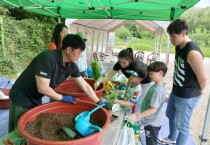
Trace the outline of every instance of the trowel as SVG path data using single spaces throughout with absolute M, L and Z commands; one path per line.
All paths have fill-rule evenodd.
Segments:
M 72 138 L 77 139 L 82 138 L 82 137 L 79 133 L 75 132 L 71 129 L 69 128 L 63 127 L 62 130 L 67 136 Z

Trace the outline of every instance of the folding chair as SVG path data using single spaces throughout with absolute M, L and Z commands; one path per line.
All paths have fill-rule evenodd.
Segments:
M 111 56 L 102 52 L 99 53 L 95 52 L 94 51 L 93 56 L 94 60 L 97 61 L 103 61 L 109 56 Z
M 159 53 L 158 52 L 154 52 L 150 54 L 149 54 L 147 58 L 147 65 L 148 65 L 153 62 L 157 61 L 159 58 Z
M 96 61 L 101 61 L 100 58 L 99 54 L 97 52 L 93 52 L 93 59 Z
M 143 51 L 139 51 L 135 54 L 134 58 L 135 56 L 135 59 L 137 59 L 141 61 L 143 61 L 145 53 Z

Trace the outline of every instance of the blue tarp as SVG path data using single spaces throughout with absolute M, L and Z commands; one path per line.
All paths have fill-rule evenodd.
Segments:
M 0 89 L 6 89 L 11 88 L 15 81 L 11 80 L 10 80 L 6 77 L 2 76 L 4 77 L 0 77 Z

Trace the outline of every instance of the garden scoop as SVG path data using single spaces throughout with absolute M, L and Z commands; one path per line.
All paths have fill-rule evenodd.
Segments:
M 105 105 L 106 104 L 104 104 L 97 106 L 97 107 L 90 111 L 85 111 L 76 116 L 75 121 L 76 121 L 75 128 L 81 135 L 86 136 L 90 135 L 97 131 L 102 131 L 102 128 L 98 127 L 100 126 L 93 125 L 89 122 L 90 120 L 90 115 L 97 110 Z
M 78 120 L 78 119 L 81 115 L 84 119 L 85 117 L 85 120 L 89 121 L 90 119 L 90 115 L 97 110 L 104 106 L 106 104 L 101 104 L 103 105 L 100 105 L 90 111 L 85 111 L 76 116 L 76 119 L 74 120 Z
M 82 138 L 82 136 L 78 133 L 69 128 L 63 127 L 62 130 L 67 136 L 72 138 L 77 139 Z

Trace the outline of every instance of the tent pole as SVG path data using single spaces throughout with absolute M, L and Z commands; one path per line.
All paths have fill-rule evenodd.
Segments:
M 96 52 L 98 52 L 99 46 L 99 42 L 100 34 L 100 30 L 96 30 L 98 31 L 98 36 L 96 48 Z
M 108 40 L 110 31 L 107 32 L 107 37 L 106 46 L 105 53 L 107 53 L 108 47 L 108 42 L 109 44 Z M 126 47 L 127 47 L 127 46 L 126 45 Z
M 156 49 L 157 41 L 156 43 L 157 39 L 157 30 L 155 33 L 155 39 L 154 50 L 156 53 Z
M 158 62 L 160 59 L 161 52 L 162 38 L 162 30 L 160 27 L 158 30 L 158 39 L 157 43 L 158 41 L 157 46 L 157 51 L 159 54 Z
M 92 30 L 92 34 L 91 47 L 91 54 L 93 57 L 93 52 L 95 52 L 94 49 L 94 32 L 95 32 L 93 28 Z
M 209 98 L 207 109 L 204 123 L 202 135 L 200 136 L 199 137 L 201 141 L 201 144 L 199 145 L 204 145 L 205 143 L 203 142 L 207 142 L 208 134 L 208 128 L 210 124 L 209 125 L 210 121 L 210 95 Z
M 103 52 L 104 46 L 104 32 L 103 30 L 102 41 L 101 46 L 102 44 L 101 48 L 101 52 Z
M 166 50 L 166 56 L 165 61 L 168 66 L 169 63 L 169 54 L 170 50 L 169 52 L 170 46 L 170 39 L 168 34 L 165 35 L 167 35 L 167 39 Z

